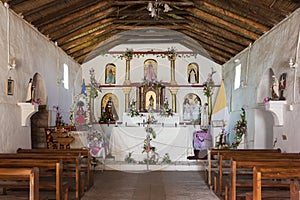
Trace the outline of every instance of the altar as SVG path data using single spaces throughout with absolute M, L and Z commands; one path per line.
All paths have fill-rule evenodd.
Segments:
M 155 147 L 160 161 L 167 153 L 172 162 L 179 161 L 186 161 L 188 155 L 193 155 L 193 147 L 192 145 L 193 133 L 195 129 L 194 126 L 187 126 L 169 127 L 158 125 L 151 126 L 154 130 L 156 134 L 156 138 L 151 141 L 151 145 Z M 124 161 L 126 157 L 130 155 L 132 159 L 137 162 L 144 161 L 147 157 L 147 152 L 142 153 L 143 149 L 144 142 L 146 135 L 145 127 L 141 126 L 138 127 L 118 126 L 113 128 L 111 135 L 109 144 L 111 153 L 115 158 L 115 161 Z

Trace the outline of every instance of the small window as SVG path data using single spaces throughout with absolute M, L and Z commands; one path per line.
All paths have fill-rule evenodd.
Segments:
M 240 88 L 241 74 L 241 64 L 238 64 L 235 68 L 235 77 L 234 88 L 235 90 L 239 88 Z
M 68 65 L 66 64 L 64 64 L 64 74 L 63 81 L 64 87 L 65 89 L 69 89 L 69 74 Z

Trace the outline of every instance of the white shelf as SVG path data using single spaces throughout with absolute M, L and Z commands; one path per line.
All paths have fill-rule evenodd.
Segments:
M 29 125 L 29 121 L 31 116 L 38 111 L 38 105 L 29 103 L 19 102 L 21 103 L 17 103 L 18 107 L 19 105 L 21 109 L 21 125 L 23 126 L 27 126 Z
M 284 113 L 285 105 L 288 103 L 285 101 L 269 101 L 265 103 L 265 109 L 271 112 L 274 118 L 275 127 L 276 126 L 282 126 L 284 122 L 284 118 L 283 113 Z

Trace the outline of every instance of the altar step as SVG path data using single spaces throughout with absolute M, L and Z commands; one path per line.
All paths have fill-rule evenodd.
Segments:
M 185 161 L 181 161 L 173 162 L 169 164 L 149 164 L 148 166 L 145 164 L 141 164 L 129 163 L 121 161 L 107 160 L 103 161 L 99 160 L 96 167 L 95 166 L 95 170 L 107 170 L 128 171 L 133 172 L 154 171 L 204 171 L 206 166 L 207 160 L 201 160 Z

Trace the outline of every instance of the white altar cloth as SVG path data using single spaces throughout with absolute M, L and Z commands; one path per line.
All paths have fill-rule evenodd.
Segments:
M 163 158 L 166 153 L 168 153 L 172 162 L 177 161 L 186 161 L 188 155 L 193 155 L 193 148 L 192 143 L 194 127 L 192 126 L 165 127 L 161 126 L 152 126 L 156 134 L 156 139 L 151 140 L 151 146 L 156 147 L 156 151 L 159 155 L 160 158 L 159 161 Z M 147 152 L 142 153 L 143 149 L 144 142 L 146 135 L 145 127 L 130 127 L 120 126 L 113 128 L 110 139 L 110 150 L 116 161 L 124 161 L 125 157 L 130 153 L 132 153 L 131 157 L 136 161 L 144 161 L 147 157 Z

